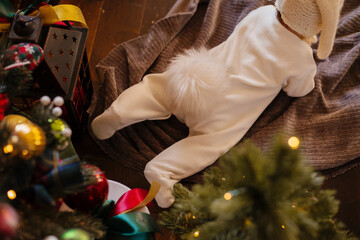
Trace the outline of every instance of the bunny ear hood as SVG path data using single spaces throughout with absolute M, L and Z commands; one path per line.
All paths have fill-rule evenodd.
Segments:
M 320 59 L 324 59 L 328 57 L 332 50 L 336 33 L 340 12 L 344 2 L 344 0 L 316 0 L 321 14 L 321 33 L 320 38 L 317 55 Z
M 324 59 L 328 57 L 332 50 L 337 28 L 340 12 L 344 2 L 344 0 L 276 0 L 275 5 L 278 10 L 281 14 L 282 20 L 291 28 L 303 36 L 307 39 L 312 39 L 315 35 L 321 31 L 319 45 L 317 54 L 320 59 Z

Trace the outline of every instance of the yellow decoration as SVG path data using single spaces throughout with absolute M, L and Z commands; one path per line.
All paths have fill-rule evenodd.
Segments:
M 10 27 L 10 23 L 0 23 L 0 32 L 5 32 L 9 31 Z
M 194 237 L 199 237 L 200 233 L 199 231 L 195 231 L 194 233 Z
M 74 5 L 68 4 L 61 4 L 56 6 L 46 5 L 42 6 L 39 8 L 40 12 L 40 17 L 42 20 L 44 25 L 45 24 L 50 25 L 60 21 L 64 21 L 79 22 L 83 27 L 88 28 L 84 17 L 80 8 Z M 0 23 L 0 32 L 8 32 L 10 28 L 10 23 Z M 28 15 L 30 16 L 35 16 L 38 14 L 38 10 L 37 10 L 30 14 Z
M 2 127 L 4 127 L 3 124 L 8 130 L 12 131 L 12 136 L 8 140 L 8 144 L 3 147 L 3 152 L 6 154 L 11 154 L 18 155 L 18 154 L 24 158 L 30 158 L 38 156 L 44 151 L 46 143 L 46 137 L 44 132 L 41 127 L 40 127 L 25 117 L 18 115 L 11 114 L 4 117 L 1 123 Z
M 282 229 L 283 229 L 287 228 L 283 225 L 281 225 Z
M 297 149 L 299 147 L 300 143 L 299 139 L 296 137 L 291 137 L 290 139 L 289 137 L 288 144 L 292 149 Z
M 7 193 L 8 198 L 11 200 L 15 199 L 16 197 L 16 192 L 13 190 L 9 190 Z
M 47 24 L 50 25 L 60 21 L 67 21 L 80 22 L 83 27 L 87 28 L 87 25 L 84 17 L 80 8 L 74 5 L 68 4 L 61 4 L 56 6 L 46 5 L 42 6 L 39 8 L 40 14 L 41 15 L 39 15 L 43 22 L 43 24 Z M 37 10 L 30 14 L 28 15 L 32 16 L 37 16 L 38 12 Z

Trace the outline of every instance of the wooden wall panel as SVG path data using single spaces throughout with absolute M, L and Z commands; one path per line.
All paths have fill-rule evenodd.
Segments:
M 147 32 L 150 27 L 159 19 L 166 15 L 166 14 L 176 0 L 106 0 L 102 6 L 101 13 L 92 50 L 90 61 L 91 71 L 93 79 L 93 85 L 95 89 L 98 87 L 98 82 L 95 67 L 97 63 L 101 61 L 116 45 L 134 38 Z
M 77 6 L 81 9 L 84 16 L 87 24 L 89 28 L 89 31 L 87 39 L 87 46 L 86 44 L 87 52 L 90 59 L 91 55 L 97 33 L 98 24 L 100 19 L 103 5 L 105 1 L 106 0 L 62 0 L 60 4 L 72 4 Z

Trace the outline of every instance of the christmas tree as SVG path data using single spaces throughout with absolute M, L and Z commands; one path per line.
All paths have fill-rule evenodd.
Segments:
M 191 191 L 179 183 L 174 187 L 175 203 L 171 209 L 160 214 L 160 225 L 171 230 L 176 234 L 181 235 L 183 239 L 230 240 L 240 239 L 253 240 L 304 240 L 334 240 L 357 239 L 346 230 L 343 224 L 334 218 L 338 210 L 339 203 L 334 197 L 334 191 L 321 189 L 323 178 L 310 167 L 304 165 L 298 147 L 299 143 L 297 138 L 291 138 L 288 144 L 283 137 L 278 136 L 274 142 L 270 153 L 265 154 L 252 144 L 247 142 L 233 148 L 225 155 L 219 159 L 219 165 L 209 168 L 203 176 L 203 183 L 194 185 Z
M 155 220 L 147 212 L 135 211 L 151 202 L 160 187 L 156 182 L 152 184 L 149 191 L 142 189 L 132 189 L 126 192 L 118 199 L 108 199 L 109 183 L 104 173 L 96 166 L 80 160 L 71 142 L 72 131 L 65 120 L 61 118 L 64 107 L 64 98 L 57 96 L 52 99 L 48 96 L 32 99 L 25 104 L 13 103 L 23 97 L 22 93 L 34 89 L 36 82 L 32 75 L 32 71 L 43 59 L 43 50 L 39 45 L 27 43 L 20 43 L 10 47 L 0 56 L 0 240 L 60 240 L 127 239 L 152 239 L 157 227 Z
M 93 217 L 91 211 L 101 206 L 105 201 L 108 189 L 106 177 L 97 167 L 81 162 L 71 144 L 71 129 L 64 120 L 60 118 L 64 101 L 63 97 L 55 97 L 52 101 L 47 95 L 35 101 L 30 111 L 21 111 L 12 104 L 14 99 L 24 91 L 30 90 L 34 83 L 32 76 L 32 71 L 43 59 L 43 51 L 37 44 L 21 43 L 12 46 L 1 54 L 0 63 L 0 200 L 0 239 L 22 239 L 26 240 L 37 239 L 74 239 L 79 236 L 83 239 L 99 239 L 104 237 L 106 232 L 102 219 Z M 88 207 L 80 211 L 64 212 L 59 210 L 59 206 L 63 205 L 63 198 L 78 211 L 77 206 L 81 205 Z M 86 203 L 79 204 L 83 199 L 75 198 L 81 194 L 91 198 Z
M 57 96 L 38 96 L 46 90 L 42 88 L 41 80 L 33 78 L 33 70 L 44 60 L 44 52 L 39 45 L 27 42 L 36 40 L 25 37 L 16 37 L 17 40 L 9 40 L 12 32 L 0 35 L 0 240 L 18 239 L 23 240 L 60 240 L 129 239 L 152 239 L 157 227 L 156 222 L 148 212 L 141 209 L 153 200 L 160 186 L 156 183 L 152 184 L 149 191 L 142 189 L 132 189 L 126 192 L 118 199 L 108 199 L 109 183 L 115 186 L 123 186 L 115 181 L 108 181 L 104 173 L 97 166 L 87 163 L 80 159 L 72 145 L 71 140 L 72 131 L 67 123 L 61 116 L 63 111 L 70 112 L 68 108 L 64 106 L 64 98 Z M 0 4 L 0 16 L 5 23 L 0 25 L 0 31 L 7 32 L 15 14 L 10 3 L 6 0 L 2 0 Z M 31 20 L 19 21 L 20 17 L 37 10 L 42 11 L 41 5 L 55 1 L 43 1 L 35 0 L 28 8 L 16 11 L 17 23 L 32 27 L 33 20 L 39 20 L 37 15 Z M 75 6 L 64 5 L 56 8 L 67 16 Z M 64 24 L 71 29 L 71 25 L 68 21 L 61 22 L 55 17 L 51 22 L 59 26 Z M 72 101 L 65 92 L 61 92 L 67 103 Z M 55 11 L 50 4 L 43 7 L 54 12 L 53 16 Z M 122 191 L 115 187 L 112 193 L 117 192 L 116 197 Z M 14 41 L 26 41 L 22 43 L 12 45 Z M 47 62 L 41 66 L 50 69 Z M 78 78 L 77 82 L 82 86 L 82 80 Z M 73 121 L 72 116 L 67 115 L 69 121 Z

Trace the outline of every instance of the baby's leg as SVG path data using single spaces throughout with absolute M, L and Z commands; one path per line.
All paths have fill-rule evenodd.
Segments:
M 106 139 L 110 137 L 118 130 L 135 123 L 145 120 L 165 119 L 171 116 L 167 106 L 168 103 L 165 89 L 166 83 L 163 74 L 150 74 L 145 76 L 141 82 L 127 89 L 113 102 L 111 106 L 100 115 L 94 119 L 91 125 L 92 130 L 97 138 L 102 139 Z
M 172 192 L 173 185 L 182 179 L 192 175 L 212 164 L 223 154 L 236 144 L 242 136 L 239 136 L 239 131 L 233 128 L 230 128 L 217 132 L 194 136 L 190 136 L 183 139 L 166 149 L 158 155 L 146 165 L 145 172 L 145 176 L 149 183 L 156 181 L 160 183 L 161 187 L 155 199 L 160 207 L 166 208 L 171 206 L 174 201 L 174 198 Z

